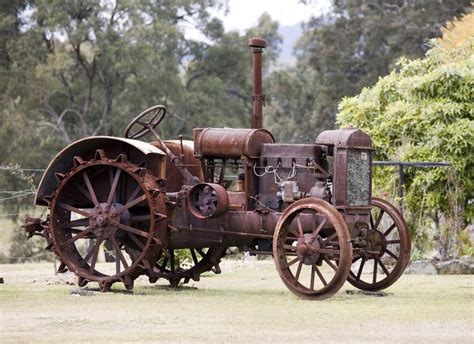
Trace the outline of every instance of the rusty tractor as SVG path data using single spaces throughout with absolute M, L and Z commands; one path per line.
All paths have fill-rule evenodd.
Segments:
M 193 129 L 193 140 L 162 140 L 155 130 L 165 117 L 166 107 L 159 105 L 151 107 L 134 118 L 126 128 L 124 137 L 97 136 L 81 139 L 64 148 L 50 163 L 38 187 L 34 204 L 48 207 L 47 219 L 27 219 L 25 228 L 29 235 L 42 235 L 61 262 L 59 272 L 70 271 L 78 275 L 78 286 L 84 286 L 90 282 L 97 282 L 102 291 L 108 291 L 115 282 L 122 282 L 126 289 L 132 289 L 136 278 L 145 274 L 151 283 L 164 278 L 173 286 L 193 280 L 198 281 L 202 273 L 209 271 L 220 273 L 219 263 L 229 247 L 238 247 L 253 254 L 272 255 L 279 275 L 290 291 L 304 299 L 325 299 L 337 292 L 346 281 L 361 290 L 376 291 L 389 287 L 399 278 L 407 265 L 410 254 L 410 240 L 406 224 L 400 212 L 386 201 L 371 196 L 371 172 L 373 145 L 369 136 L 356 128 L 323 131 L 312 144 L 276 144 L 271 132 L 262 128 L 262 53 L 266 43 L 262 38 L 251 38 L 248 43 L 253 52 L 254 74 L 253 112 L 250 129 L 198 128 Z M 156 140 L 149 144 L 138 139 L 151 133 Z M 101 257 L 105 252 L 106 263 Z

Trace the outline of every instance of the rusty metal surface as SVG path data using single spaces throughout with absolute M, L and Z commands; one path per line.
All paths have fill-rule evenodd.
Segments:
M 251 122 L 251 128 L 256 129 L 262 128 L 263 124 L 263 117 L 262 119 L 263 112 L 262 108 L 263 108 L 265 101 L 265 96 L 262 92 L 262 56 L 263 50 L 266 46 L 266 41 L 260 38 L 256 37 L 249 40 L 248 45 L 252 47 L 253 57 L 253 84 L 254 86 L 252 99 L 253 101 L 253 112 Z
M 194 157 L 194 146 L 193 141 L 183 141 L 182 143 L 178 140 L 167 140 L 163 142 L 173 154 L 181 159 L 183 166 L 189 170 L 191 174 L 201 180 L 204 179 L 200 161 Z M 185 184 L 185 179 L 181 174 L 178 169 L 173 163 L 170 156 L 166 155 L 166 172 L 165 176 L 166 182 L 166 190 L 168 193 L 180 191 Z M 152 142 L 151 144 L 160 149 L 163 150 L 160 142 Z
M 205 157 L 212 157 L 238 159 L 244 156 L 251 158 L 258 158 L 264 143 L 274 143 L 273 135 L 267 130 L 263 129 L 242 129 L 220 128 L 206 128 L 204 129 L 194 129 L 193 134 L 195 145 L 195 156 L 200 158 Z
M 341 128 L 343 129 L 330 130 L 324 131 L 318 135 L 315 141 L 316 144 L 321 144 L 331 146 L 337 146 L 346 148 L 363 147 L 366 149 L 373 149 L 373 144 L 371 138 L 365 133 L 359 129 L 355 128 Z
M 276 226 L 273 244 L 273 252 L 278 273 L 285 284 L 293 293 L 304 299 L 321 300 L 330 297 L 340 289 L 348 277 L 352 260 L 352 248 L 349 231 L 341 214 L 328 203 L 316 198 L 308 198 L 296 202 L 286 209 L 280 218 Z M 305 225 L 300 218 L 303 213 L 312 213 L 320 221 Z M 327 231 L 323 229 L 326 223 L 330 224 L 331 230 Z M 291 223 L 296 223 L 298 230 L 291 229 Z M 327 266 L 328 274 L 323 269 L 323 263 Z
M 108 290 L 114 282 L 122 281 L 128 289 L 133 288 L 133 280 L 141 273 L 139 265 L 158 247 L 166 243 L 166 235 L 167 217 L 164 197 L 153 175 L 146 170 L 128 162 L 126 156 L 123 154 L 114 159 L 107 157 L 103 151 L 97 151 L 96 157 L 91 160 L 85 160 L 78 156 L 74 160 L 74 167 L 65 175 L 58 176 L 59 183 L 50 205 L 50 217 L 48 231 L 53 243 L 53 249 L 70 271 L 76 272 L 83 286 L 90 281 L 99 282 L 101 289 Z M 104 271 L 96 265 L 101 244 L 107 241 L 111 242 L 116 264 L 114 271 Z M 93 241 L 92 247 L 87 244 Z
M 46 219 L 27 218 L 24 227 L 29 236 L 40 235 L 46 239 L 47 248 L 55 252 L 61 262 L 58 272 L 73 271 L 78 277 L 78 285 L 83 286 L 90 282 L 97 282 L 103 291 L 109 290 L 113 283 L 121 282 L 130 290 L 137 276 L 146 275 L 151 283 L 164 278 L 174 287 L 191 280 L 198 281 L 201 274 L 207 271 L 220 272 L 219 263 L 229 246 L 236 246 L 255 254 L 273 255 L 277 270 L 284 284 L 298 297 L 315 300 L 328 298 L 339 290 L 346 280 L 363 290 L 381 290 L 393 284 L 401 275 L 409 260 L 410 244 L 407 227 L 402 216 L 393 206 L 382 200 L 371 197 L 372 141 L 368 135 L 355 128 L 332 130 L 321 133 L 313 144 L 293 144 L 275 143 L 273 135 L 262 127 L 262 52 L 266 42 L 260 38 L 253 38 L 248 42 L 253 52 L 254 72 L 253 111 L 250 129 L 210 128 L 197 128 L 193 130 L 194 141 L 173 140 L 163 141 L 154 129 L 165 118 L 166 108 L 161 105 L 152 106 L 133 119 L 126 129 L 126 136 L 134 139 L 95 137 L 79 140 L 62 150 L 50 164 L 42 180 L 36 196 L 36 204 L 48 206 L 49 212 Z M 147 134 L 153 134 L 156 141 L 150 144 L 135 140 Z M 361 274 L 368 261 L 373 268 L 371 274 Z M 102 250 L 106 257 L 111 263 L 98 263 Z
M 222 215 L 227 211 L 229 203 L 229 197 L 225 189 L 222 185 L 213 183 L 202 183 L 194 186 L 189 190 L 187 200 L 190 211 L 196 217 L 200 219 L 204 219 L 218 217 Z
M 365 231 L 361 231 L 355 238 L 354 243 L 354 252 L 353 267 L 348 279 L 351 284 L 360 289 L 368 291 L 376 291 L 384 289 L 396 282 L 403 272 L 408 264 L 410 259 L 411 244 L 409 236 L 408 227 L 398 209 L 385 200 L 373 197 L 372 200 L 372 211 L 370 217 L 369 227 Z M 373 266 L 369 273 L 362 274 L 364 266 Z
M 81 139 L 69 145 L 56 155 L 50 163 L 42 177 L 37 190 L 34 203 L 38 205 L 46 206 L 47 202 L 43 198 L 51 196 L 57 186 L 56 173 L 66 174 L 73 166 L 73 157 L 80 156 L 86 159 L 92 159 L 97 149 L 103 149 L 108 156 L 117 156 L 122 153 L 126 153 L 129 160 L 139 163 L 144 161 L 148 168 L 156 172 L 165 170 L 160 165 L 163 161 L 162 157 L 166 154 L 161 150 L 148 143 L 119 137 L 101 136 L 94 136 Z M 159 177 L 165 177 L 160 175 Z

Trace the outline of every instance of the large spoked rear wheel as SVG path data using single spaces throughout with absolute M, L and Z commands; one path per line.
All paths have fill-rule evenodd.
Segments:
M 284 284 L 295 294 L 303 299 L 320 300 L 325 299 L 336 293 L 342 286 L 346 280 L 349 273 L 352 260 L 352 248 L 348 228 L 341 214 L 330 204 L 322 200 L 314 198 L 308 198 L 296 202 L 286 209 L 277 223 L 273 241 L 273 254 L 277 270 Z
M 355 244 L 354 249 L 354 259 L 348 281 L 357 288 L 368 291 L 376 291 L 384 289 L 393 284 L 402 274 L 409 262 L 411 245 L 407 226 L 401 214 L 393 205 L 382 199 L 376 198 L 372 198 L 372 208 L 370 218 L 370 228 L 362 234 L 359 241 L 366 244 L 360 246 Z
M 74 158 L 75 167 L 65 175 L 57 176 L 60 181 L 50 204 L 51 213 L 50 218 L 49 234 L 53 241 L 55 251 L 70 270 L 78 275 L 80 287 L 91 281 L 98 282 L 101 289 L 106 292 L 114 282 L 122 281 L 127 289 L 131 289 L 135 278 L 143 272 L 143 261 L 160 249 L 160 235 L 166 232 L 166 208 L 164 199 L 154 178 L 147 170 L 127 162 L 123 155 L 114 160 L 105 157 L 104 152 L 98 151 L 94 160 L 86 161 L 79 157 Z M 114 257 L 115 263 L 99 262 L 103 250 Z

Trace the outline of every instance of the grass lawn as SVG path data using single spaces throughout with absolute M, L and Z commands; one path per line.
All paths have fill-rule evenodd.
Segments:
M 0 342 L 117 342 L 121 341 L 238 343 L 367 342 L 377 343 L 384 342 L 416 343 L 427 342 L 474 343 L 474 276 L 447 276 L 405 275 L 393 286 L 386 290 L 388 296 L 380 297 L 345 292 L 356 289 L 346 283 L 342 290 L 329 300 L 317 302 L 299 300 L 284 287 L 276 272 L 272 261 L 243 262 L 228 260 L 222 263 L 223 275 L 206 274 L 199 283 L 191 283 L 177 292 L 166 288 L 164 282 L 152 286 L 145 280 L 137 281 L 133 294 L 124 292 L 122 285 L 114 286 L 114 292 L 80 296 L 69 294 L 76 286 L 53 284 L 47 285 L 46 280 L 55 280 L 52 263 L 7 265 L 0 265 L 0 276 L 5 278 L 5 284 L 0 284 Z

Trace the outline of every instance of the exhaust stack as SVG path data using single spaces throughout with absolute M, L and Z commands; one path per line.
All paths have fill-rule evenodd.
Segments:
M 256 37 L 249 39 L 248 45 L 254 49 L 252 49 L 253 55 L 253 97 L 252 95 L 253 103 L 253 112 L 251 120 L 251 129 L 258 129 L 262 128 L 263 117 L 262 116 L 262 110 L 265 100 L 265 96 L 262 92 L 262 56 L 263 50 L 266 46 L 266 41 L 261 38 Z

